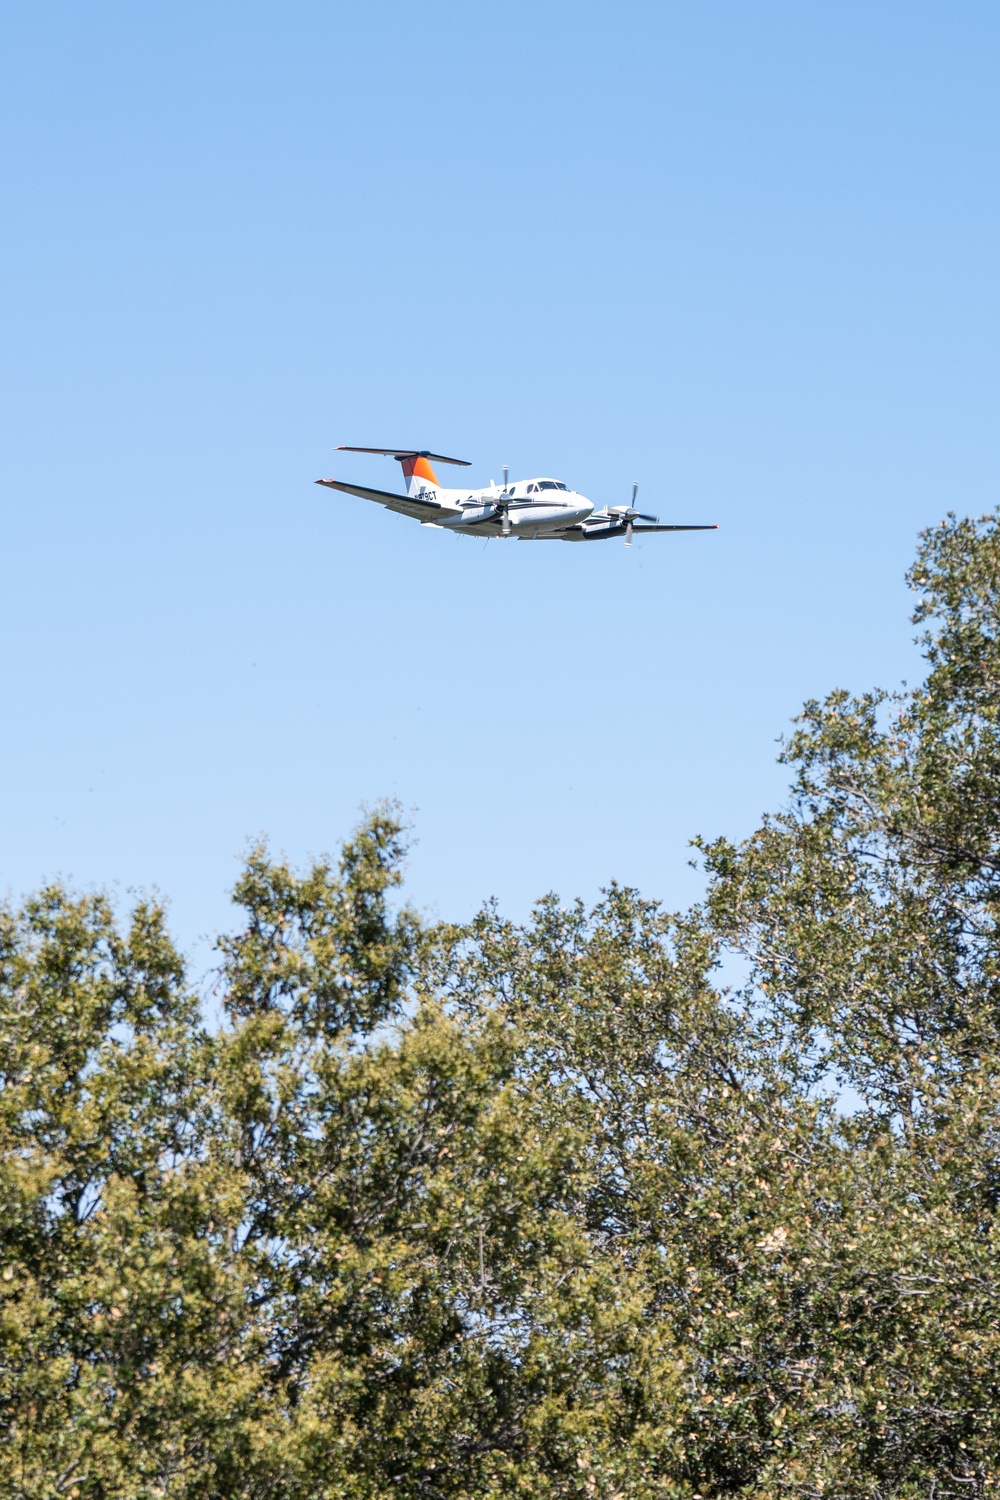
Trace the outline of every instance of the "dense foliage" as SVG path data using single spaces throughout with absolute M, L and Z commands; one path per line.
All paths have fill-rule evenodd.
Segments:
M 426 927 L 394 898 L 404 846 L 391 808 L 368 817 L 336 863 L 298 874 L 256 848 L 235 891 L 243 923 L 220 943 L 221 1026 L 208 1027 L 156 907 L 141 904 L 123 928 L 105 900 L 50 888 L 0 918 L 0 1489 L 11 1497 L 443 1500 L 447 1497 L 983 1497 L 1000 1474 L 1000 1134 L 1000 518 L 947 522 L 924 537 L 913 573 L 929 671 L 916 691 L 808 703 L 785 755 L 795 777 L 790 805 L 742 845 L 704 844 L 709 883 L 704 906 L 679 918 L 615 885 L 592 912 L 545 898 L 524 927 L 487 908 L 469 928 Z M 719 962 L 727 955 L 743 985 L 722 991 Z

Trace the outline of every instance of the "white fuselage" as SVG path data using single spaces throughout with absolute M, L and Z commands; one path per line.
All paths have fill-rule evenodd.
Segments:
M 593 502 L 557 481 L 544 477 L 509 484 L 504 488 L 495 484 L 476 490 L 445 489 L 411 482 L 410 493 L 417 497 L 423 493 L 458 513 L 439 517 L 424 523 L 464 534 L 491 534 L 497 532 L 528 538 L 564 529 L 590 517 L 595 508 Z

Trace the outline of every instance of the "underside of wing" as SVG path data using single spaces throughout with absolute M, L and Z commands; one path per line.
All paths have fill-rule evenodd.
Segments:
M 633 524 L 633 533 L 695 531 L 699 530 L 718 529 L 718 525 L 714 523 L 706 524 L 701 524 L 656 525 L 640 524 Z
M 317 483 L 336 490 L 378 503 L 395 512 L 423 521 L 429 521 L 458 513 L 454 507 L 444 505 L 430 498 L 421 499 L 328 479 L 315 481 Z
M 604 527 L 599 529 L 587 527 L 584 523 L 577 523 L 559 530 L 548 530 L 537 533 L 533 540 L 544 540 L 580 541 L 597 539 L 624 534 L 624 529 Z
M 570 541 L 603 540 L 627 537 L 629 528 L 624 522 L 599 520 L 582 522 L 558 531 L 549 531 L 538 535 L 538 540 L 557 540 Z M 716 524 L 687 524 L 669 525 L 633 523 L 631 530 L 633 534 L 655 532 L 673 532 L 718 529 Z

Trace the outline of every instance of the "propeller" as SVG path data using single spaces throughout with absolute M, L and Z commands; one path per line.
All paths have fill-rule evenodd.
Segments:
M 513 528 L 509 513 L 511 508 L 521 509 L 531 505 L 530 501 L 513 499 L 509 486 L 509 466 L 503 465 L 503 485 L 498 495 L 487 498 L 483 501 L 469 502 L 477 507 L 482 504 L 485 506 L 485 514 L 479 516 L 474 524 L 500 520 L 502 536 L 508 537 L 512 534 Z M 496 490 L 495 482 L 491 480 L 490 485 L 491 492 Z
M 508 493 L 508 484 L 509 466 L 503 465 L 503 485 L 500 497 L 493 503 L 494 511 L 500 515 L 502 536 L 508 537 L 511 533 L 512 527 L 509 514 L 510 497 Z
M 504 481 L 502 489 L 498 497 L 489 501 L 493 516 L 499 516 L 501 523 L 501 531 L 504 536 L 510 536 L 513 530 L 509 513 L 511 509 L 524 510 L 530 510 L 537 502 L 531 498 L 514 499 L 508 483 L 509 470 L 506 464 L 503 468 Z
M 508 476 L 510 467 L 503 465 L 503 488 L 501 496 L 502 513 L 501 524 L 502 535 L 509 536 L 512 528 L 509 513 Z
M 607 513 L 625 524 L 625 545 L 631 547 L 634 521 L 639 520 L 655 524 L 659 517 L 642 513 L 635 509 L 635 503 L 638 487 L 638 481 L 633 483 L 631 505 L 623 506 L 607 507 Z

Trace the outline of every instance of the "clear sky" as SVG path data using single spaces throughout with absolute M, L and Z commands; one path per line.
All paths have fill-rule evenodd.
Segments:
M 695 833 L 743 835 L 784 795 L 775 746 L 803 698 L 915 676 L 904 574 L 919 530 L 951 509 L 982 512 L 998 502 L 1000 7 L 912 0 L 458 3 L 46 3 L 4 7 L 0 51 L 3 128 L 2 553 L 3 712 L 0 883 L 16 895 L 57 874 L 85 887 L 160 888 L 186 945 L 230 920 L 227 896 L 248 838 L 264 832 L 296 861 L 337 846 L 364 802 L 396 795 L 415 818 L 410 896 L 440 916 L 464 917 L 492 893 L 517 917 L 546 889 L 591 897 L 613 876 L 677 906 L 699 891 L 686 843 Z M 471 480 L 550 473 L 601 502 L 625 502 L 638 478 L 640 503 L 670 521 L 719 521 L 720 532 L 577 547 L 451 538 L 312 483 L 322 475 L 396 487 L 392 461 L 333 454 L 337 443 L 425 446 L 472 460 Z

